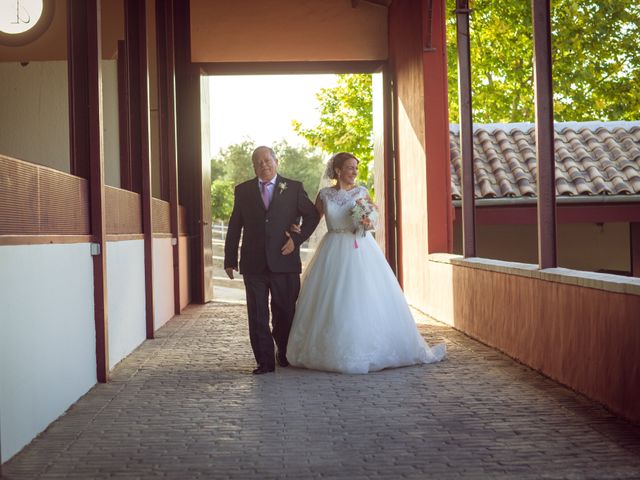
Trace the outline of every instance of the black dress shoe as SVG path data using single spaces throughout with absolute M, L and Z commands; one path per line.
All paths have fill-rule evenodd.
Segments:
M 278 352 L 276 356 L 278 364 L 281 367 L 287 367 L 290 365 L 285 355 Z
M 263 374 L 267 373 L 274 372 L 275 368 L 274 367 L 268 368 L 270 367 L 260 366 L 259 366 L 255 369 L 254 369 L 252 373 L 257 375 L 259 374 Z

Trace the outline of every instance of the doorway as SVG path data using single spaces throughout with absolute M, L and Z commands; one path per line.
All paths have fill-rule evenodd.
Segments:
M 366 140 L 370 157 L 366 174 L 358 181 L 369 189 L 384 213 L 385 222 L 381 222 L 376 238 L 389 259 L 395 255 L 389 249 L 388 234 L 394 230 L 388 225 L 395 225 L 395 212 L 391 210 L 391 217 L 385 206 L 395 204 L 387 199 L 390 194 L 386 172 L 391 162 L 385 152 L 390 150 L 389 102 L 385 103 L 385 76 L 379 68 L 376 72 L 352 73 L 340 76 L 334 73 L 250 75 L 209 75 L 202 83 L 210 89 L 203 96 L 202 117 L 209 119 L 209 138 L 202 141 L 208 144 L 211 152 L 212 268 L 211 277 L 214 301 L 233 302 L 244 302 L 244 285 L 240 275 L 233 280 L 228 279 L 223 269 L 224 245 L 226 226 L 233 202 L 234 185 L 254 177 L 250 159 L 251 153 L 256 146 L 266 145 L 274 149 L 279 159 L 279 173 L 302 181 L 311 200 L 315 199 L 327 161 L 335 149 L 314 141 L 312 137 L 324 128 L 326 132 L 331 114 L 326 105 L 338 95 L 350 95 L 341 100 L 346 108 L 354 99 L 367 104 L 366 110 L 370 116 L 367 126 L 355 135 L 361 143 Z M 300 247 L 303 269 L 311 258 L 322 233 L 321 227 L 318 233 Z M 343 145 L 338 150 L 354 151 L 359 146 Z M 353 81 L 359 75 L 367 87 L 361 91 L 362 84 Z M 345 86 L 355 90 L 345 92 Z M 358 116 L 368 114 L 357 112 Z M 347 126 L 355 130 L 355 125 Z

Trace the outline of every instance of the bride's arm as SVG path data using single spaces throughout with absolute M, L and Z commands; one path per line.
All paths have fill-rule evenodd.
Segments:
M 324 214 L 324 205 L 320 195 L 320 193 L 319 192 L 316 198 L 315 205 L 320 217 L 321 220 Z
M 319 193 L 318 195 L 315 202 L 315 207 L 319 214 L 319 216 L 320 220 L 321 220 L 324 214 L 324 206 Z M 294 233 L 300 233 L 301 229 L 300 225 L 298 224 L 292 224 L 290 227 L 290 231 Z
M 373 211 L 368 215 L 364 224 L 365 230 L 374 230 L 377 228 L 378 220 L 379 208 L 372 200 L 367 189 L 365 198 L 369 204 L 373 207 Z
M 369 203 L 374 207 L 376 211 L 379 211 L 379 208 L 376 203 L 373 202 L 367 189 L 366 193 L 366 197 L 365 197 L 368 202 Z

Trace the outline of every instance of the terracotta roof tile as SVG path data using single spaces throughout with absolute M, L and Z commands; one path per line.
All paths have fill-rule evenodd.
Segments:
M 594 195 L 621 195 L 640 194 L 640 122 L 597 122 L 555 124 L 556 191 L 559 196 Z M 535 133 L 533 124 L 500 124 L 496 125 L 476 125 L 474 131 L 474 170 L 476 198 L 494 198 L 535 196 L 537 167 L 535 152 Z M 451 176 L 452 199 L 461 199 L 461 155 L 457 125 L 450 125 Z

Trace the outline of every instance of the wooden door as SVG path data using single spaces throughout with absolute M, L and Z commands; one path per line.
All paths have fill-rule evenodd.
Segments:
M 201 187 L 200 191 L 201 215 L 201 233 L 203 254 L 202 257 L 202 270 L 203 268 L 202 281 L 203 301 L 206 302 L 213 300 L 213 260 L 212 237 L 211 187 L 210 118 L 209 76 L 201 75 L 200 79 L 201 127 Z

